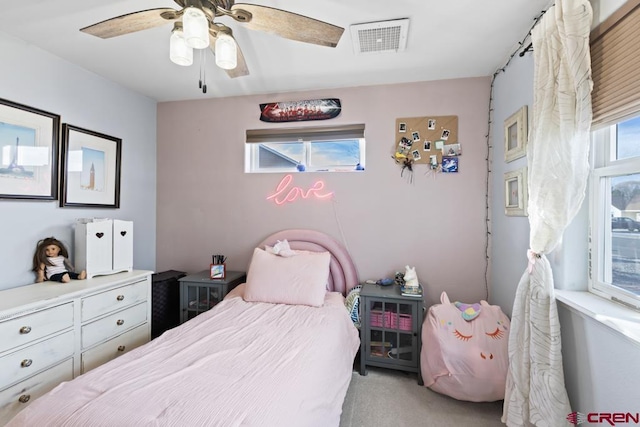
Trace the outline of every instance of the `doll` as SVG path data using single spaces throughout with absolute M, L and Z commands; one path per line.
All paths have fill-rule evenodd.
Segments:
M 74 279 L 86 279 L 86 273 L 84 270 L 79 273 L 74 272 L 73 267 L 68 260 L 68 252 L 63 243 L 53 237 L 49 237 L 39 241 L 37 245 L 33 260 L 33 269 L 37 274 L 36 282 L 41 282 L 48 280 L 67 283 Z

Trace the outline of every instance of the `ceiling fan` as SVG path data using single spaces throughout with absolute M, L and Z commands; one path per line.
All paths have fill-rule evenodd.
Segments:
M 174 23 L 170 44 L 170 56 L 172 61 L 180 65 L 191 65 L 193 49 L 202 49 L 210 47 L 216 58 L 216 64 L 225 70 L 232 79 L 250 74 L 243 55 L 233 36 L 231 28 L 215 21 L 217 17 L 228 16 L 250 29 L 274 34 L 292 40 L 335 48 L 344 30 L 340 27 L 302 15 L 270 7 L 250 4 L 237 4 L 232 0 L 173 0 L 182 8 L 178 10 L 170 8 L 159 8 L 139 11 L 112 18 L 80 29 L 80 31 L 105 39 L 157 27 L 169 23 Z

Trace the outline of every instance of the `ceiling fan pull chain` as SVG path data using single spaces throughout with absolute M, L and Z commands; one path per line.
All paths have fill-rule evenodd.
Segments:
M 201 90 L 203 86 L 202 75 L 202 57 L 203 53 L 201 49 L 200 51 L 200 61 L 199 78 L 199 87 Z
M 203 49 L 202 53 L 202 57 L 201 64 L 203 76 L 203 84 L 202 88 L 203 94 L 207 94 L 206 77 L 206 51 L 205 53 Z

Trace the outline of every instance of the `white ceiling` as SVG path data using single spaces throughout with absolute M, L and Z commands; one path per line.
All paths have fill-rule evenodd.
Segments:
M 249 30 L 227 17 L 216 18 L 233 29 L 234 35 L 245 57 L 251 75 L 232 79 L 215 66 L 213 56 L 207 50 L 205 71 L 208 91 L 205 95 L 198 87 L 200 55 L 194 52 L 194 66 L 181 67 L 169 61 L 168 52 L 171 24 L 152 29 L 110 39 L 102 39 L 80 32 L 80 28 L 117 16 L 141 10 L 164 7 L 181 8 L 170 0 L 0 0 L 3 12 L 0 16 L 0 31 L 30 43 L 106 78 L 159 101 L 181 100 L 259 94 L 470 77 L 489 76 L 502 66 L 534 23 L 534 18 L 551 4 L 551 0 L 453 0 L 443 1 L 421 0 L 324 0 L 320 1 L 272 0 L 243 1 L 250 3 L 283 9 L 341 26 L 345 29 L 337 48 L 323 47 L 289 40 L 265 33 Z M 400 18 L 410 18 L 407 46 L 405 52 L 371 55 L 354 55 L 349 27 L 354 24 Z

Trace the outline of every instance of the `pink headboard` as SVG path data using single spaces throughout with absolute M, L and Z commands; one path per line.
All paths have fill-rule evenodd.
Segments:
M 273 246 L 279 240 L 281 241 L 286 239 L 289 243 L 292 249 L 305 250 L 319 252 L 328 251 L 331 255 L 329 281 L 327 290 L 341 292 L 344 296 L 351 289 L 359 284 L 357 272 L 354 264 L 349 254 L 344 246 L 339 242 L 333 238 L 321 232 L 307 229 L 290 229 L 277 232 L 269 236 L 260 243 L 258 247 L 264 249 L 265 245 Z

